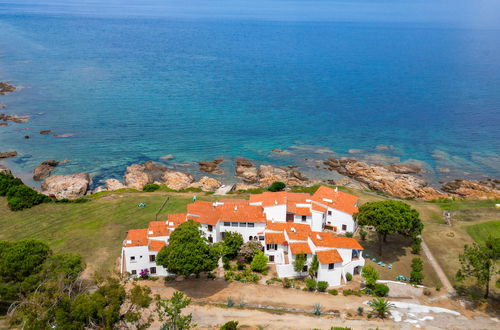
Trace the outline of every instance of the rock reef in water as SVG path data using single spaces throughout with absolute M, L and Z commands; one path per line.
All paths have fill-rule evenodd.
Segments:
M 4 95 L 8 93 L 14 92 L 16 89 L 16 87 L 12 85 L 7 82 L 0 82 L 0 95 Z
M 53 169 L 60 164 L 60 162 L 55 160 L 48 160 L 43 162 L 34 169 L 34 173 L 33 178 L 36 181 L 46 178 L 50 176 Z
M 218 165 L 224 161 L 220 158 L 213 161 L 203 161 L 198 163 L 199 165 L 199 170 L 205 172 L 205 173 L 214 174 L 220 175 L 224 173 L 218 166 Z
M 9 121 L 17 123 L 24 123 L 28 122 L 29 118 L 29 116 L 24 116 L 12 115 L 1 113 L 0 114 L 0 121 Z
M 49 177 L 42 182 L 41 187 L 42 193 L 48 196 L 58 199 L 75 199 L 84 196 L 87 192 L 91 183 L 90 175 L 87 173 L 75 173 L 77 174 L 63 175 L 58 175 Z
M 128 187 L 140 190 L 147 184 L 155 183 L 160 184 L 165 184 L 169 189 L 179 190 L 188 188 L 190 184 L 194 182 L 193 177 L 189 174 L 181 172 L 173 171 L 168 168 L 164 165 L 149 161 L 142 164 L 134 164 L 128 167 L 127 167 L 124 179 L 125 185 Z
M 17 151 L 10 151 L 6 152 L 0 152 L 0 159 L 15 157 L 17 156 Z
M 236 177 L 240 178 L 246 184 L 252 185 L 257 184 L 262 187 L 270 186 L 274 181 L 279 181 L 283 182 L 287 185 L 305 185 L 309 183 L 308 179 L 302 175 L 302 173 L 292 166 L 293 167 L 280 168 L 269 165 L 261 165 L 258 170 L 249 160 L 243 159 L 238 159 L 236 162 L 235 173 Z

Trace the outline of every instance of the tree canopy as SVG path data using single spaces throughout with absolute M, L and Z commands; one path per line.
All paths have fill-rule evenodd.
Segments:
M 225 252 L 227 257 L 234 259 L 238 254 L 243 244 L 243 238 L 241 234 L 236 232 L 226 232 L 224 237 L 223 240 L 223 244 L 225 248 Z
M 359 209 L 357 216 L 358 225 L 363 226 L 373 226 L 377 232 L 379 243 L 379 254 L 382 255 L 382 243 L 386 241 L 387 235 L 398 233 L 410 237 L 415 238 L 420 235 L 423 229 L 423 224 L 420 219 L 418 211 L 412 208 L 407 204 L 403 202 L 390 200 L 391 201 L 383 201 L 364 203 Z
M 198 223 L 191 220 L 182 224 L 173 231 L 169 239 L 169 244 L 163 247 L 157 255 L 157 264 L 164 267 L 170 272 L 175 274 L 188 276 L 192 274 L 199 274 L 206 271 L 211 271 L 216 268 L 218 257 L 217 252 L 208 243 L 203 233 L 200 229 Z

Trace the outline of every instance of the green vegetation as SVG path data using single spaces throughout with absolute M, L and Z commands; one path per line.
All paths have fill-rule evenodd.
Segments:
M 237 321 L 229 321 L 220 327 L 220 330 L 237 330 L 239 322 Z
M 486 222 L 465 227 L 467 232 L 478 244 L 484 244 L 489 237 L 500 238 L 500 221 L 489 221 L 491 222 Z
M 365 265 L 362 269 L 362 276 L 365 280 L 366 286 L 371 287 L 375 285 L 377 280 L 379 279 L 379 275 L 375 268 L 369 265 Z
M 352 274 L 347 272 L 346 275 L 346 279 L 347 281 L 351 281 L 353 277 Z
M 253 258 L 253 259 L 250 265 L 252 271 L 259 272 L 261 273 L 266 271 L 267 269 L 268 257 L 264 255 L 263 251 L 259 251 Z
M 316 254 L 314 254 L 310 265 L 308 270 L 310 278 L 313 279 L 317 276 L 318 268 L 319 270 L 319 262 L 318 258 Z
M 239 256 L 248 262 L 251 262 L 256 254 L 263 251 L 263 247 L 261 243 L 257 241 L 248 241 L 248 242 L 242 245 L 239 252 Z
M 306 282 L 306 287 L 308 291 L 315 291 L 317 286 L 317 282 L 313 279 L 306 279 L 305 284 Z
M 305 268 L 307 260 L 307 255 L 305 254 L 297 254 L 293 263 L 294 269 L 297 272 L 303 272 Z
M 371 202 L 364 204 L 359 208 L 358 219 L 359 226 L 374 226 L 377 232 L 379 244 L 379 255 L 382 256 L 382 249 L 383 243 L 387 242 L 387 236 L 394 233 L 414 238 L 421 234 L 424 226 L 419 217 L 418 211 L 412 208 L 408 204 L 399 201 L 389 200 L 390 201 Z
M 238 254 L 243 244 L 243 238 L 241 234 L 234 232 L 226 232 L 222 242 L 223 242 L 224 250 L 224 254 L 228 257 L 232 259 L 236 257 Z
M 269 191 L 274 192 L 282 191 L 286 188 L 286 184 L 280 181 L 276 181 L 272 183 L 268 188 Z
M 191 299 L 185 297 L 183 293 L 177 290 L 170 299 L 160 300 L 157 304 L 157 309 L 160 321 L 164 322 L 160 329 L 177 330 L 184 330 L 191 329 L 197 326 L 192 321 L 192 314 L 182 315 L 182 310 L 188 306 L 191 302 Z
M 50 198 L 44 195 L 37 192 L 31 188 L 23 184 L 21 180 L 9 174 L 0 173 L 0 196 L 6 196 L 9 208 L 13 211 L 18 211 L 29 208 L 44 203 L 52 201 Z
M 394 305 L 390 303 L 390 302 L 383 298 L 376 298 L 368 302 L 368 305 L 372 308 L 372 312 L 381 318 L 386 318 L 388 315 L 390 311 L 394 306 Z
M 421 258 L 414 258 L 413 260 L 412 258 L 412 263 L 411 268 L 412 266 L 412 271 L 410 275 L 412 285 L 413 284 L 421 285 L 424 278 L 424 276 L 422 272 L 423 270 L 423 262 Z
M 335 296 L 338 295 L 338 290 L 334 289 L 330 289 L 329 291 L 328 289 L 328 293 Z
M 495 207 L 495 204 L 500 203 L 500 199 L 482 199 L 478 200 L 464 199 L 441 199 L 432 201 L 430 202 L 436 204 L 442 209 L 451 211 L 467 209 Z
M 198 275 L 202 272 L 213 271 L 217 265 L 218 256 L 214 249 L 208 243 L 203 233 L 199 228 L 199 224 L 191 220 L 178 226 L 171 234 L 169 240 L 169 244 L 163 247 L 158 254 L 156 260 L 157 264 L 163 266 L 171 273 L 187 276 L 194 274 Z
M 326 292 L 327 289 L 329 285 L 328 282 L 324 281 L 318 281 L 317 284 L 317 290 L 320 292 Z
M 387 285 L 380 283 L 376 283 L 372 288 L 373 293 L 377 296 L 379 297 L 383 297 L 387 295 L 389 292 L 389 288 Z
M 148 192 L 153 192 L 159 189 L 160 189 L 160 185 L 156 184 L 147 184 L 143 187 L 143 191 Z
M 290 191 L 293 192 L 302 193 L 306 193 L 313 194 L 323 185 L 313 185 L 311 186 L 295 186 L 291 187 Z

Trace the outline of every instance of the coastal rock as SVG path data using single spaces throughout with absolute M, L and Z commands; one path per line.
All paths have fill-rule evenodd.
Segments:
M 64 134 L 53 134 L 53 137 L 60 138 L 66 138 L 74 136 L 75 135 L 71 133 L 68 133 Z
M 422 171 L 422 168 L 414 164 L 404 163 L 398 163 L 396 164 L 392 164 L 384 166 L 388 169 L 388 170 L 396 173 L 405 174 L 413 174 L 418 173 Z
M 246 190 L 253 189 L 258 189 L 259 187 L 255 185 L 251 185 L 242 183 L 239 183 L 234 186 L 234 191 Z
M 151 179 L 149 175 L 145 170 L 144 164 L 134 164 L 128 167 L 127 167 L 124 179 L 126 186 L 135 189 L 142 190 L 145 185 L 149 183 Z
M 307 179 L 303 176 L 301 172 L 293 168 L 281 169 L 283 168 L 277 168 L 270 165 L 261 165 L 259 173 L 259 186 L 264 187 L 271 185 L 273 182 L 278 181 L 284 182 L 287 185 L 304 185 L 308 184 Z
M 53 130 L 43 130 L 38 133 L 42 135 L 47 135 L 53 132 L 51 131 Z
M 173 160 L 175 158 L 172 154 L 168 154 L 168 155 L 161 156 L 160 159 L 163 160 Z
M 457 179 L 443 184 L 442 188 L 444 191 L 457 196 L 460 198 L 477 199 L 500 198 L 500 185 L 498 185 L 497 180 L 476 181 L 461 179 Z
M 375 148 L 375 150 L 380 151 L 394 151 L 395 149 L 393 145 L 377 145 Z
M 223 174 L 223 171 L 217 166 L 224 161 L 222 160 L 224 159 L 217 159 L 213 161 L 207 161 L 199 162 L 199 170 L 210 174 Z
M 6 152 L 0 152 L 0 159 L 7 158 L 15 157 L 17 156 L 17 152 L 15 151 L 10 151 Z
M 0 104 L 0 109 L 6 108 L 6 105 L 4 104 Z
M 258 182 L 259 180 L 259 173 L 257 168 L 253 166 L 252 162 L 248 160 L 244 159 L 237 159 L 236 162 L 235 172 L 235 176 L 241 179 L 247 184 L 253 184 Z
M 427 181 L 408 174 L 403 174 L 391 171 L 386 167 L 379 165 L 370 165 L 364 162 L 353 159 L 346 158 L 338 159 L 331 157 L 323 163 L 331 170 L 334 170 L 343 175 L 365 184 L 372 189 L 379 191 L 401 198 L 415 198 L 423 200 L 430 200 L 449 197 L 449 195 L 442 193 L 431 187 L 427 187 Z
M 203 191 L 212 192 L 216 191 L 222 184 L 221 182 L 214 178 L 209 178 L 211 177 L 204 176 L 197 182 L 191 184 L 190 187 L 203 189 Z
M 193 177 L 189 174 L 181 172 L 171 171 L 166 171 L 162 176 L 162 181 L 168 188 L 176 190 L 180 190 L 188 188 L 194 181 Z
M 0 123 L 0 127 L 3 126 L 8 126 L 8 123 Z
M 89 173 L 75 173 L 77 174 L 63 175 L 58 175 L 49 177 L 43 181 L 41 185 L 42 193 L 51 197 L 58 199 L 75 199 L 84 196 L 88 190 L 91 181 Z
M 8 114 L 0 113 L 0 121 L 11 121 L 17 123 L 26 123 L 29 119 L 31 117 L 27 116 L 10 115 Z
M 105 185 L 105 189 L 109 191 L 113 191 L 121 189 L 126 188 L 126 186 L 122 184 L 119 180 L 115 179 L 108 179 L 104 181 Z
M 6 82 L 0 82 L 0 95 L 4 95 L 8 93 L 13 92 L 16 90 L 16 87 Z
M 52 171 L 55 167 L 59 165 L 60 162 L 55 160 L 48 160 L 43 162 L 34 169 L 34 173 L 33 178 L 36 181 L 49 177 Z
M 0 174 L 12 174 L 11 170 L 4 166 L 0 164 Z
M 287 155 L 291 155 L 292 153 L 290 151 L 276 148 L 277 149 L 272 149 L 271 152 L 276 154 Z

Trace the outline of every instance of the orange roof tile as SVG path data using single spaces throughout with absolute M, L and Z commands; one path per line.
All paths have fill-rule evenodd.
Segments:
M 293 202 L 306 202 L 306 200 L 310 199 L 310 195 L 306 193 L 294 193 L 282 191 L 283 192 L 265 192 L 261 194 L 255 194 L 250 196 L 249 203 L 256 203 L 260 202 L 263 207 L 267 207 L 275 205 L 280 205 L 287 204 L 288 201 Z
M 291 213 L 293 213 L 297 215 L 311 216 L 312 214 L 309 208 L 305 207 L 297 207 L 295 203 L 288 203 L 287 206 L 287 211 Z
M 124 244 L 125 247 L 142 246 L 146 246 L 148 242 L 147 235 L 147 228 L 143 228 L 145 229 L 133 229 L 128 231 L 127 234 Z
M 229 204 L 225 204 L 217 207 L 217 211 L 219 212 L 219 220 L 222 221 L 248 222 L 266 222 L 266 218 L 264 213 L 262 207 L 258 206 L 242 204 L 236 205 Z
M 320 263 L 323 264 L 338 263 L 343 261 L 342 257 L 340 255 L 337 250 L 333 249 L 331 250 L 321 251 L 317 251 L 317 255 Z
M 224 198 L 226 199 L 222 199 L 218 202 L 221 202 L 227 204 L 248 204 L 250 200 L 240 199 Z
M 283 244 L 285 241 L 285 237 L 283 233 L 266 233 L 265 236 L 265 240 L 266 244 Z
M 312 203 L 312 210 L 317 211 L 324 213 L 327 211 L 327 208 L 322 206 L 315 203 Z
M 312 252 L 308 244 L 306 243 L 291 243 L 289 244 L 291 251 L 291 253 L 296 255 L 297 254 L 311 254 Z
M 326 205 L 332 208 L 352 215 L 353 214 L 358 212 L 358 208 L 354 205 L 358 202 L 358 197 L 341 191 L 336 191 L 330 187 L 322 186 L 313 194 L 312 199 L 317 202 L 321 204 Z M 333 201 L 331 202 L 323 200 L 326 199 Z
M 153 221 L 149 223 L 148 230 L 147 235 L 148 233 L 148 237 L 168 236 L 169 232 L 166 221 Z
M 300 231 L 295 232 L 289 229 L 287 229 L 286 232 L 290 240 L 303 241 L 307 241 L 308 236 L 308 232 Z
M 187 213 L 177 213 L 173 214 L 169 214 L 168 217 L 168 222 L 173 222 L 175 227 L 184 222 L 186 222 L 187 217 Z
M 347 237 L 335 237 L 332 233 L 328 233 L 312 232 L 309 236 L 315 245 L 319 247 L 328 247 L 340 249 L 352 249 L 363 250 L 363 248 L 356 239 Z
M 310 226 L 307 224 L 298 223 L 286 222 L 275 222 L 267 221 L 266 226 L 266 230 L 273 231 L 283 231 L 287 230 L 292 231 L 292 227 L 296 232 L 303 232 L 307 233 L 311 232 Z
M 164 241 L 150 240 L 149 243 L 149 251 L 153 251 L 157 252 L 161 250 L 164 245 L 165 247 L 166 243 Z

